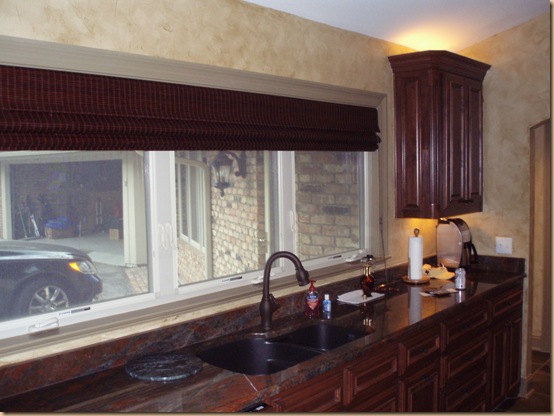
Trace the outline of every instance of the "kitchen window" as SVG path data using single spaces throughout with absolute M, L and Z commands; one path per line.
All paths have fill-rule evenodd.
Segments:
M 369 246 L 365 200 L 367 154 L 352 152 L 280 152 L 254 151 L 246 152 L 248 174 L 243 178 L 236 177 L 223 196 L 214 188 L 209 166 L 217 152 L 204 151 L 187 153 L 179 152 L 0 152 L 1 180 L 5 207 L 2 211 L 3 239 L 17 241 L 34 247 L 38 243 L 45 251 L 54 245 L 77 249 L 89 255 L 103 284 L 103 292 L 74 300 L 76 288 L 61 274 L 51 273 L 51 287 L 64 291 L 69 303 L 58 305 L 62 309 L 46 308 L 29 312 L 44 314 L 38 321 L 63 320 L 68 315 L 94 316 L 96 308 L 103 312 L 132 310 L 153 303 L 168 302 L 257 283 L 269 255 L 278 249 L 296 252 L 310 271 L 344 261 L 347 255 Z M 7 308 L 1 317 L 8 334 L 36 325 L 37 316 L 25 317 Z M 273 280 L 292 273 L 291 264 L 274 264 Z M 35 280 L 50 279 L 46 271 L 29 276 L 29 285 Z M 21 286 L 13 291 L 11 298 L 31 294 Z M 19 263 L 22 269 L 34 264 L 30 258 Z M 137 234 L 147 235 L 146 228 L 151 230 L 149 239 L 133 238 Z M 32 304 L 31 298 L 15 302 Z M 5 257 L 0 263 L 7 264 L 11 261 Z M 2 305 L 12 305 L 7 297 Z M 144 178 L 145 172 L 150 172 L 151 178 Z M 62 300 L 52 295 L 53 302 Z
M 67 158 L 56 163 L 115 161 L 112 169 L 120 173 L 122 206 L 95 203 L 86 220 L 102 221 L 111 213 L 110 224 L 104 223 L 108 237 L 123 244 L 124 265 L 136 281 L 132 293 L 98 300 L 68 309 L 65 314 L 45 313 L 40 319 L 24 317 L 5 321 L 1 324 L 5 337 L 152 308 L 179 300 L 186 302 L 198 296 L 254 286 L 261 276 L 265 259 L 276 250 L 288 250 L 299 254 L 308 270 L 345 262 L 346 257 L 362 248 L 375 247 L 379 202 L 370 196 L 377 194 L 377 110 L 363 106 L 336 104 L 333 100 L 344 95 L 344 101 L 358 100 L 357 93 L 337 91 L 328 96 L 331 102 L 150 81 L 33 69 L 0 66 L 5 117 L 0 124 L 2 159 L 2 204 L 5 210 L 11 204 L 5 202 L 10 167 L 27 163 L 40 154 L 39 165 L 50 158 Z M 246 177 L 233 177 L 223 196 L 213 186 L 213 157 L 220 151 L 246 152 L 248 171 Z M 184 266 L 180 254 L 193 249 L 203 255 L 202 266 Z M 16 228 L 13 213 L 2 218 L 3 238 L 20 239 L 6 223 Z M 302 84 L 287 93 L 316 95 L 326 90 Z M 272 279 L 292 273 L 290 264 L 275 262 Z M 26 96 L 35 96 L 33 111 L 27 109 Z M 74 229 L 83 232 L 83 219 L 72 222 Z M 255 192 L 255 197 L 238 194 L 241 189 Z M 95 171 L 101 176 L 107 169 L 99 164 Z M 242 219 L 221 215 L 226 210 Z M 197 277 L 192 276 L 190 270 L 202 270 Z M 57 176 L 58 180 L 68 180 L 65 173 Z M 153 65 L 150 74 L 156 74 L 158 67 Z M 361 93 L 360 102 L 369 97 Z M 216 83 L 226 78 L 218 75 Z

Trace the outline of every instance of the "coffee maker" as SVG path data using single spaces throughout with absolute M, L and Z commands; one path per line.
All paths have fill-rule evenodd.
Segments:
M 471 238 L 471 233 L 465 221 L 459 218 L 453 218 L 449 219 L 441 218 L 438 223 L 436 233 L 437 255 L 437 263 L 451 269 L 462 268 L 469 270 L 472 263 L 478 263 L 478 255 Z

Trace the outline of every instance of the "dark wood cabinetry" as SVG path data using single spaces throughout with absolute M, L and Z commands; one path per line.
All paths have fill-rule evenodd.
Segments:
M 492 410 L 508 397 L 518 393 L 520 379 L 523 286 L 519 284 L 492 296 L 471 304 L 438 321 L 431 321 L 389 343 L 370 349 L 367 354 L 293 388 L 284 391 L 268 399 L 275 411 L 284 411 L 416 412 L 482 412 Z
M 399 380 L 400 394 L 400 408 L 402 412 L 434 412 L 438 411 L 439 378 L 439 370 L 438 361 L 434 360 L 417 370 L 409 372 Z
M 396 217 L 436 218 L 481 211 L 483 198 L 482 133 L 483 103 L 482 82 L 490 65 L 445 51 L 428 51 L 393 56 L 389 57 L 394 76 L 395 137 L 396 153 Z
M 302 385 L 273 396 L 270 401 L 274 411 L 279 412 L 339 412 L 343 410 L 342 370 L 333 370 L 317 377 Z
M 369 354 L 367 358 L 359 359 L 354 362 L 347 365 L 344 370 L 344 398 L 345 410 L 357 412 L 399 411 L 397 399 L 398 395 L 398 362 L 397 349 L 396 345 L 387 345 Z
M 481 302 L 454 316 L 441 322 L 441 343 L 443 352 L 440 358 L 440 391 L 439 410 L 446 412 L 463 412 L 487 409 L 488 367 L 490 351 L 488 328 L 489 320 L 489 310 L 487 302 Z
M 404 337 L 399 343 L 399 394 L 399 406 L 402 412 L 433 412 L 438 411 L 439 375 L 440 334 L 438 326 L 434 326 L 414 335 Z
M 502 293 L 490 300 L 493 323 L 491 330 L 491 367 L 490 371 L 491 379 L 490 406 L 492 410 L 501 403 L 507 397 L 517 396 L 520 382 L 521 348 L 522 326 L 522 311 L 523 293 L 520 288 L 515 288 L 509 291 Z

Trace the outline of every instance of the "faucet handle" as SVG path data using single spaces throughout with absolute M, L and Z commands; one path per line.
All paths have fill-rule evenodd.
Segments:
M 269 294 L 269 299 L 271 306 L 272 311 L 274 311 L 278 309 L 281 305 L 278 303 L 276 299 L 272 293 Z

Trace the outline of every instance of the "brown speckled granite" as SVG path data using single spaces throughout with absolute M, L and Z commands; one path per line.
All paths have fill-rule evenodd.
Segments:
M 468 289 L 464 302 L 459 303 L 454 296 L 443 298 L 423 297 L 424 312 L 419 322 L 409 322 L 407 311 L 409 290 L 414 286 L 396 281 L 401 291 L 363 307 L 334 304 L 334 324 L 362 328 L 363 316 L 374 320 L 367 336 L 288 369 L 268 376 L 248 376 L 234 373 L 205 364 L 203 370 L 191 378 L 173 383 L 157 383 L 134 380 L 126 374 L 122 366 L 128 359 L 148 353 L 178 350 L 193 353 L 197 348 L 224 341 L 223 335 L 236 333 L 245 328 L 256 329 L 260 323 L 256 305 L 187 323 L 47 358 L 0 369 L 1 411 L 103 411 L 107 412 L 126 411 L 140 412 L 161 411 L 237 411 L 270 395 L 295 385 L 371 351 L 375 346 L 392 340 L 400 334 L 417 330 L 420 323 L 463 310 L 467 303 L 479 300 L 491 293 L 499 285 L 511 284 L 524 276 L 524 261 L 520 259 L 480 257 L 480 264 L 474 266 L 468 276 Z M 302 293 L 278 300 L 283 306 L 275 316 L 274 325 L 276 334 L 307 323 L 302 313 L 292 314 L 302 309 Z M 330 293 L 333 299 L 339 294 L 359 288 L 357 278 L 325 286 L 325 293 Z M 405 266 L 387 271 L 389 281 L 398 280 L 405 272 Z M 433 280 L 425 289 L 442 286 L 446 282 Z M 382 283 L 385 272 L 378 272 L 377 283 Z

